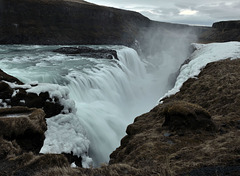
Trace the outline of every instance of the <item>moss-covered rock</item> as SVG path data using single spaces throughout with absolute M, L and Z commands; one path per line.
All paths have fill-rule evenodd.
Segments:
M 168 129 L 175 130 L 192 130 L 203 129 L 209 131 L 211 131 L 215 129 L 215 125 L 214 124 L 211 120 L 211 115 L 204 109 L 200 106 L 196 104 L 189 103 L 184 101 L 173 101 L 175 102 L 166 103 L 164 106 L 163 115 L 165 116 L 165 120 L 162 126 L 166 126 L 170 128 Z
M 37 154 L 40 150 L 43 144 L 45 137 L 44 132 L 45 134 L 46 128 L 47 130 L 45 119 L 45 114 L 43 110 L 39 109 L 31 109 L 24 107 L 14 107 L 10 108 L 4 108 L 0 109 L 0 137 L 7 140 L 12 141 L 16 141 L 23 151 L 32 151 Z

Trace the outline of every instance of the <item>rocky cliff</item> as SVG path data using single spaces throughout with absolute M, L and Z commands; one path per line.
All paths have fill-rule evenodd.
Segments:
M 150 20 L 138 13 L 100 6 L 88 3 L 81 0 L 5 0 L 1 0 L 0 23 L 0 43 L 10 44 L 14 43 L 25 44 L 116 44 L 128 44 L 133 42 L 140 28 L 148 27 Z
M 199 40 L 202 42 L 206 43 L 211 42 L 221 42 L 236 41 L 240 41 L 240 21 L 219 21 L 221 22 L 217 22 L 212 25 L 212 28 L 201 33 Z
M 136 39 L 143 42 L 144 33 L 152 29 L 165 30 L 175 29 L 176 30 L 182 30 L 191 29 L 196 32 L 201 32 L 206 30 L 208 28 L 196 27 L 192 27 L 185 25 L 156 22 L 150 20 L 139 13 L 135 12 L 100 6 L 80 0 L 0 0 L 0 43 L 3 44 L 123 44 L 129 46 L 133 44 Z

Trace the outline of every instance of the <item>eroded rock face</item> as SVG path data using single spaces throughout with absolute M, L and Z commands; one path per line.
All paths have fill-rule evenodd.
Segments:
M 79 55 L 85 57 L 97 58 L 97 59 L 101 58 L 106 59 L 118 59 L 117 52 L 115 50 L 107 49 L 95 49 L 88 47 L 80 46 L 82 47 L 63 47 L 55 50 L 53 51 L 59 53 L 64 54 Z

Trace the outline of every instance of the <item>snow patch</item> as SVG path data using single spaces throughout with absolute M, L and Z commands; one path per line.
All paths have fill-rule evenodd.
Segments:
M 74 161 L 71 165 L 72 168 L 77 168 L 77 166 Z
M 18 94 L 16 93 L 19 93 L 19 89 L 14 89 L 12 96 L 13 97 L 14 97 Z
M 200 44 L 195 44 L 197 43 L 192 44 L 195 49 L 196 49 L 192 54 L 190 57 L 190 63 L 186 64 L 181 67 L 180 72 L 178 76 L 174 87 L 170 90 L 160 99 L 160 103 L 162 103 L 162 99 L 166 97 L 168 97 L 175 94 L 180 91 L 181 86 L 182 87 L 183 83 L 187 81 L 190 78 L 196 78 L 204 67 L 209 63 L 218 61 L 230 58 L 231 60 L 235 59 L 240 58 L 240 42 L 226 42 L 224 43 L 220 43 Z
M 71 113 L 69 114 L 60 114 L 55 116 L 51 118 L 46 119 L 47 123 L 48 129 L 45 134 L 46 138 L 43 146 L 41 149 L 40 153 L 54 153 L 58 154 L 63 153 L 71 153 L 72 151 L 73 155 L 75 155 L 79 157 L 81 156 L 83 161 L 82 160 L 82 165 L 86 167 L 89 167 L 92 161 L 91 159 L 86 156 L 86 154 L 89 148 L 90 143 L 87 137 L 86 138 L 86 133 L 80 122 L 78 118 L 75 114 Z

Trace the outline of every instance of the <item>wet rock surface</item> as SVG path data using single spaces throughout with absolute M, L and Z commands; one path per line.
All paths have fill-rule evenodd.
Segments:
M 27 92 L 27 88 L 20 88 L 22 87 L 17 85 L 23 85 L 23 83 L 16 78 L 9 75 L 1 70 L 0 71 L 0 107 L 24 106 L 31 108 L 42 108 L 47 116 L 44 117 L 48 118 L 58 114 L 62 111 L 63 107 L 60 103 L 57 97 L 51 98 L 48 92 L 43 92 L 39 94 L 39 95 L 35 93 L 31 93 Z M 9 83 L 13 83 L 17 86 L 11 87 Z M 32 86 L 36 86 L 38 85 L 34 85 Z
M 21 81 L 14 77 L 6 73 L 0 69 L 0 80 L 3 81 L 14 82 L 21 85 L 23 84 Z M 3 83 L 3 86 L 1 81 L 0 87 L 1 93 L 2 91 L 2 90 L 6 88 L 6 84 Z
M 97 58 L 108 59 L 118 59 L 117 52 L 115 50 L 107 49 L 94 49 L 89 47 L 85 47 L 81 46 L 82 47 L 64 47 L 54 50 L 53 52 L 64 54 L 79 55 L 85 57 Z

